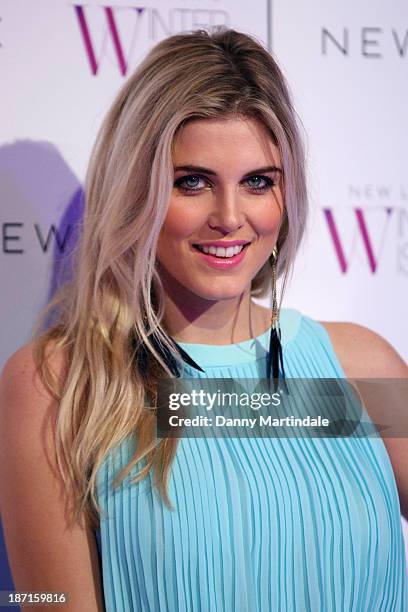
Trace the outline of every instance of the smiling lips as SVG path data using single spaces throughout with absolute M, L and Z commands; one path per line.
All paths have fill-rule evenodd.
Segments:
M 240 240 L 234 241 L 216 241 L 205 244 L 194 244 L 193 246 L 197 252 L 206 263 L 212 267 L 218 269 L 224 269 L 234 267 L 240 263 L 243 259 L 250 241 Z M 226 247 L 222 245 L 229 245 Z

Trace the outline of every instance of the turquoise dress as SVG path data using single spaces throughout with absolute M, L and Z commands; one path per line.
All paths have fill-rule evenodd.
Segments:
M 176 511 L 170 512 L 153 488 L 150 475 L 139 484 L 129 486 L 129 476 L 117 490 L 112 491 L 111 482 L 117 470 L 129 461 L 135 444 L 127 439 L 105 459 L 97 478 L 98 501 L 107 513 L 96 533 L 102 565 L 106 612 L 408 612 L 406 563 L 398 494 L 391 464 L 380 435 L 374 437 L 344 438 L 180 438 L 169 482 L 169 494 Z M 293 309 L 282 309 L 281 314 L 282 344 L 287 378 L 345 378 L 325 328 L 317 322 Z M 183 377 L 250 378 L 264 377 L 269 336 L 267 332 L 254 339 L 230 345 L 215 346 L 187 343 L 179 343 L 205 371 L 205 374 L 185 365 Z M 140 464 L 130 474 L 136 474 Z

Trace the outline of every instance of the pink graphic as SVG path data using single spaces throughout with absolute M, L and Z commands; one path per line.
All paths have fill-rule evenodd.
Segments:
M 376 272 L 378 265 L 378 256 L 376 259 L 368 230 L 366 221 L 364 216 L 364 212 L 362 208 L 355 208 L 354 210 L 357 220 L 357 228 L 362 238 L 367 256 L 370 269 L 372 273 Z M 339 233 L 335 222 L 333 213 L 330 208 L 324 208 L 323 212 L 328 225 L 329 230 L 334 246 L 336 255 L 338 259 L 342 273 L 346 273 L 348 269 L 349 264 L 346 259 L 345 253 L 341 242 Z M 384 227 L 383 236 L 388 227 L 390 217 L 393 211 L 393 209 L 389 207 L 384 207 L 386 215 L 386 222 Z
M 129 65 L 126 60 L 120 38 L 119 33 L 115 19 L 113 7 L 104 6 L 99 8 L 105 12 L 108 29 L 117 59 L 121 75 L 125 76 Z M 98 62 L 96 54 L 93 46 L 89 28 L 85 13 L 84 6 L 78 5 L 74 6 L 78 20 L 86 51 L 90 65 L 92 74 L 96 75 L 98 72 L 100 61 Z M 145 9 L 136 7 L 114 7 L 117 8 L 133 8 L 137 13 L 138 19 Z M 103 48 L 101 56 L 104 50 Z

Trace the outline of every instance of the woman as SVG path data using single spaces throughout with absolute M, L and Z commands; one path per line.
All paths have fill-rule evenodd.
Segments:
M 282 277 L 284 287 L 304 230 L 307 211 L 304 154 L 286 82 L 273 58 L 254 38 L 236 31 L 221 28 L 171 36 L 154 47 L 120 91 L 103 124 L 93 152 L 86 183 L 86 207 L 74 279 L 52 304 L 60 318 L 47 331 L 15 353 L 4 367 L 1 389 L 2 518 L 16 589 L 64 591 L 71 597 L 66 609 L 91 611 L 105 608 L 109 611 L 347 611 L 408 611 L 405 560 L 399 507 L 408 518 L 408 481 L 403 461 L 408 456 L 405 440 L 387 440 L 387 450 L 380 437 L 340 438 L 156 438 L 153 405 L 159 377 L 201 379 L 203 386 L 212 378 L 284 378 L 407 377 L 407 365 L 384 339 L 364 327 L 348 323 L 319 323 L 293 309 L 277 309 L 276 278 Z M 251 299 L 265 296 L 272 286 L 272 312 Z M 98 562 L 97 536 L 102 566 Z

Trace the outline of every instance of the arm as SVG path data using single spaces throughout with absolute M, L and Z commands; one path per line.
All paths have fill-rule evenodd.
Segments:
M 363 326 L 354 323 L 332 322 L 322 322 L 328 332 L 334 348 L 347 378 L 408 379 L 408 366 L 403 359 L 387 341 L 375 332 Z M 401 512 L 405 519 L 408 520 L 408 439 L 404 437 L 386 437 L 386 431 L 383 438 L 393 469 L 400 500 Z M 379 406 L 379 414 L 371 412 L 369 403 L 365 404 L 367 411 L 374 422 L 384 422 L 384 409 L 387 400 L 385 397 L 383 405 Z M 407 414 L 403 414 L 399 418 L 402 428 L 408 432 L 407 426 L 402 425 L 407 423 Z M 408 407 L 404 407 L 404 412 L 408 411 Z
M 96 541 L 90 528 L 77 525 L 73 526 L 67 521 L 66 508 L 69 492 L 65 490 L 54 460 L 53 425 L 57 409 L 57 402 L 50 396 L 41 383 L 33 362 L 31 345 L 25 345 L 9 358 L 3 369 L 0 381 L 0 507 L 8 556 L 16 591 L 27 591 L 66 592 L 69 598 L 68 604 L 61 606 L 22 606 L 22 610 L 35 612 L 58 610 L 66 612 L 100 612 L 104 610 Z M 57 375 L 61 375 L 65 366 L 61 355 L 52 365 Z

